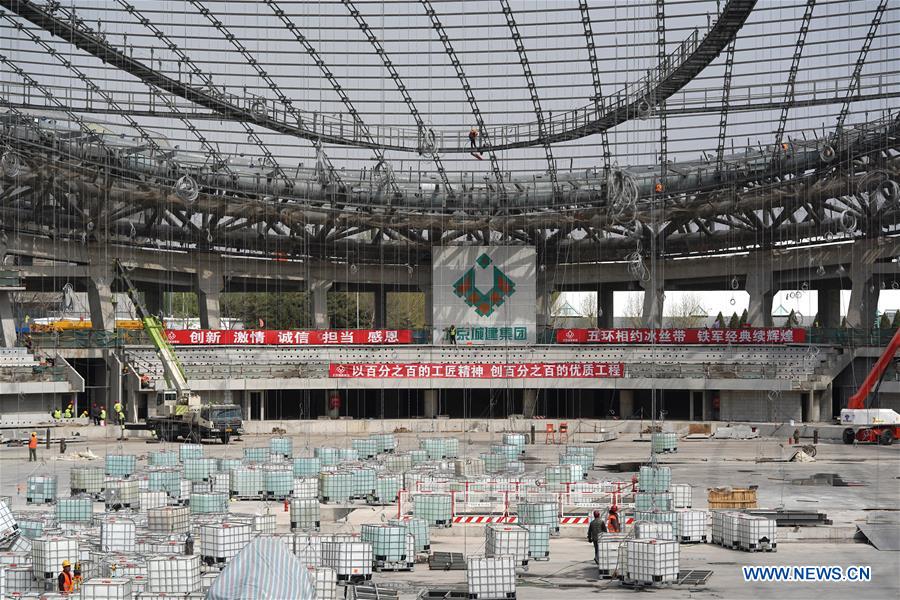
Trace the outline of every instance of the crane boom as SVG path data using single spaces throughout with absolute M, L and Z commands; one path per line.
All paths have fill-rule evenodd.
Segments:
M 850 397 L 847 408 L 850 409 L 864 409 L 866 406 L 866 400 L 873 389 L 876 385 L 883 377 L 888 365 L 900 348 L 900 328 L 898 328 L 888 345 L 863 382 L 857 392 Z
M 127 273 L 127 269 L 117 260 L 116 265 L 119 276 L 125 285 L 127 293 L 132 302 L 155 349 L 157 355 L 163 367 L 164 375 L 167 382 L 176 392 L 178 399 L 186 401 L 192 394 L 183 368 L 165 334 L 164 326 L 160 319 L 150 313 L 145 307 L 141 298 Z

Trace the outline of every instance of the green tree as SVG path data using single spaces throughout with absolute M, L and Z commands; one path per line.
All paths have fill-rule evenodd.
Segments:
M 842 318 L 841 323 L 841 328 L 843 329 L 847 329 L 849 325 L 848 321 L 846 316 Z
M 785 327 L 793 327 L 798 324 L 798 320 L 796 315 L 795 310 L 792 309 L 789 314 L 786 320 Z
M 736 312 L 733 313 L 729 320 L 728 327 L 731 329 L 736 329 L 740 327 L 740 319 Z
M 739 324 L 741 326 L 743 326 L 747 324 L 749 319 L 748 310 L 744 309 L 740 317 Z
M 374 298 L 372 294 L 361 292 L 336 292 L 328 294 L 328 310 L 331 328 L 372 328 L 374 319 Z
M 725 324 L 725 319 L 722 312 L 720 311 L 719 311 L 714 322 L 715 327 L 724 328 Z
M 254 329 L 262 327 L 268 329 L 290 329 L 307 328 L 311 326 L 309 303 L 309 294 L 300 292 L 273 292 L 259 293 L 252 292 L 248 293 L 231 293 L 223 294 L 222 303 L 222 317 L 235 318 L 242 322 L 245 328 Z
M 400 292 L 396 293 L 387 293 L 386 324 L 388 328 L 409 329 L 423 329 L 426 323 L 425 306 L 425 294 L 420 292 Z
M 886 313 L 883 313 L 880 318 L 879 323 L 879 328 L 887 330 L 891 328 L 891 323 L 890 319 Z
M 166 294 L 164 305 L 164 311 L 167 315 L 179 318 L 195 318 L 199 317 L 199 307 L 197 295 L 192 292 L 171 292 Z
M 896 310 L 898 311 L 895 311 L 894 316 L 892 323 L 892 328 L 897 329 L 895 328 L 900 328 L 900 310 Z

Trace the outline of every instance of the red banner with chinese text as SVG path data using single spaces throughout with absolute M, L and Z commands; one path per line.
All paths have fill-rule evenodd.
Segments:
M 458 364 L 429 363 L 407 364 L 385 363 L 330 363 L 329 368 L 329 377 L 336 378 L 462 378 L 485 379 L 550 378 L 620 378 L 624 376 L 624 365 L 620 363 L 480 363 Z
M 412 343 L 412 330 L 250 330 L 178 330 L 170 329 L 165 331 L 169 343 L 176 345 L 228 345 L 232 346 L 251 345 L 302 346 L 331 345 L 387 345 Z
M 556 329 L 556 342 L 563 344 L 701 344 L 717 345 L 738 344 L 779 344 L 802 343 L 806 341 L 806 330 L 801 328 L 751 328 L 729 329 L 682 329 L 678 328 L 662 329 L 617 328 L 619 329 Z

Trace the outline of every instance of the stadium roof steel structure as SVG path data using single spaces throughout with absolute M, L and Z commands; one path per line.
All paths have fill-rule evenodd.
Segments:
M 645 278 L 644 259 L 900 234 L 900 135 L 899 8 L 883 0 L 760 2 L 754 0 L 602 3 L 441 2 L 430 0 L 385 3 L 360 1 L 231 3 L 188 0 L 173 3 L 1 1 L 0 88 L 0 215 L 5 230 L 54 238 L 301 258 L 314 257 L 349 263 L 423 264 L 435 244 L 533 243 L 546 264 L 626 260 Z

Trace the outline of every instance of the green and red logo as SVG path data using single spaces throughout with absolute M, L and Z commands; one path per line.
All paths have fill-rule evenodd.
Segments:
M 474 265 L 454 284 L 454 293 L 465 301 L 469 306 L 473 307 L 479 316 L 488 317 L 500 306 L 504 303 L 505 299 L 515 293 L 515 283 L 494 264 L 493 269 L 493 287 L 485 293 L 476 286 L 476 269 L 486 270 L 492 266 L 492 259 L 486 254 L 482 254 L 476 260 Z

